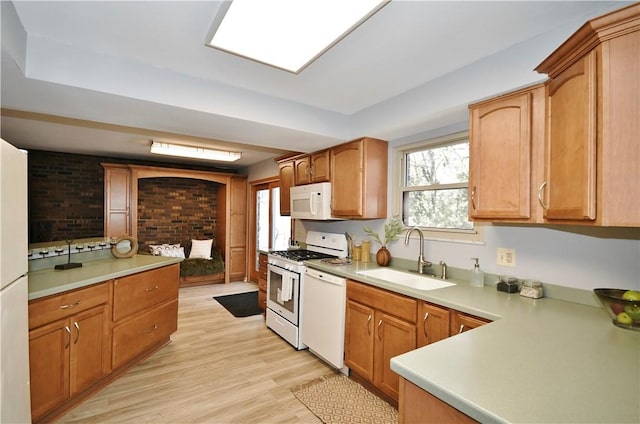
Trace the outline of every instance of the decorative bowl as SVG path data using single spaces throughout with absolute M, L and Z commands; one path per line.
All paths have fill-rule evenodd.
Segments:
M 622 328 L 640 331 L 640 299 L 636 300 L 623 299 L 623 294 L 629 290 L 625 289 L 597 288 L 593 290 L 612 318 L 613 324 Z

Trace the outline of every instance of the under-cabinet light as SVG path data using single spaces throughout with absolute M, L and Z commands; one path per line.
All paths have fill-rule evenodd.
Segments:
M 234 0 L 223 2 L 213 24 L 206 41 L 208 46 L 292 72 L 298 73 L 392 0 Z
M 233 162 L 241 158 L 242 154 L 238 152 L 236 152 L 217 150 L 194 146 L 181 145 L 162 142 L 152 141 L 151 146 L 151 153 L 164 155 L 203 159 L 217 161 Z

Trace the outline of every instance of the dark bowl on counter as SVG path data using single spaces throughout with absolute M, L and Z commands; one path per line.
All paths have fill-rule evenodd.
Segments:
M 640 331 L 640 299 L 636 300 L 623 299 L 623 295 L 630 290 L 625 289 L 599 288 L 594 290 L 594 292 L 612 318 L 613 324 L 622 328 Z

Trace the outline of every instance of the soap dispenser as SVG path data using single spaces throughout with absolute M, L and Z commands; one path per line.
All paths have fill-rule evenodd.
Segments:
M 484 274 L 482 270 L 480 268 L 479 262 L 479 258 L 472 258 L 470 259 L 475 260 L 475 264 L 474 267 L 471 272 L 471 286 L 476 287 L 480 287 L 484 286 Z

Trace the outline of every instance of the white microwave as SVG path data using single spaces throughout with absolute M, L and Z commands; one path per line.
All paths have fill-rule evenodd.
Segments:
M 322 220 L 336 219 L 331 216 L 331 183 L 327 182 L 290 187 L 290 212 L 291 218 L 299 219 Z

